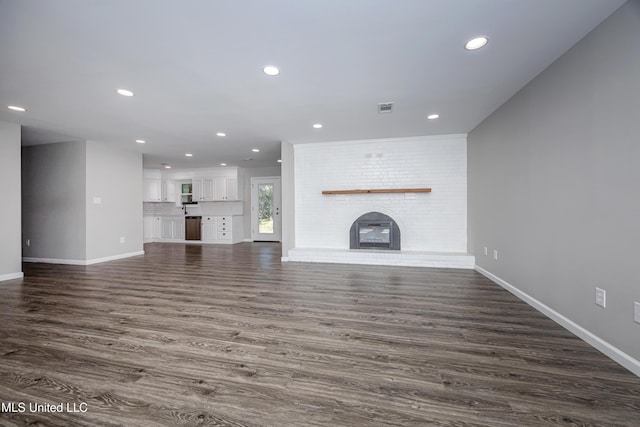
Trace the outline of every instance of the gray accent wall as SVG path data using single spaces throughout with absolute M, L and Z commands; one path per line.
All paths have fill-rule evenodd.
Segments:
M 21 248 L 21 176 L 20 169 L 21 147 L 21 130 L 19 125 L 0 121 L 0 194 L 2 194 L 2 206 L 0 220 L 0 234 L 1 238 L 0 249 L 0 280 L 22 277 Z
M 114 148 L 107 143 L 87 141 L 86 146 L 86 260 L 93 260 L 143 251 L 143 162 L 141 153 Z
M 143 251 L 143 196 L 142 155 L 136 152 L 113 148 L 107 143 L 88 141 L 79 141 L 23 147 L 22 155 L 23 242 L 30 240 L 30 246 L 23 245 L 23 257 L 38 260 L 76 264 L 90 263 Z
M 623 6 L 472 131 L 468 136 L 468 204 L 469 252 L 475 255 L 477 265 L 549 307 L 584 329 L 635 359 L 640 361 L 640 324 L 633 321 L 633 301 L 640 301 L 640 279 L 636 270 L 640 243 L 640 1 L 632 0 Z M 596 286 L 607 290 L 607 307 L 602 308 L 594 304 Z M 498 260 L 493 260 L 493 250 L 498 250 Z M 489 255 L 484 255 L 484 247 L 488 247 Z
M 84 260 L 86 252 L 86 214 L 85 209 L 86 175 L 85 161 L 86 157 L 86 146 L 84 141 L 78 141 L 23 147 L 22 152 L 22 233 L 23 241 L 30 240 L 30 246 L 23 245 L 23 256 L 29 258 L 76 260 Z

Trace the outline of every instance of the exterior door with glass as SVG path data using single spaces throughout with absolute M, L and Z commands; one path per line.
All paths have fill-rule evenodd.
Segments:
M 281 241 L 281 197 L 280 193 L 281 189 L 281 184 L 280 177 L 262 177 L 260 178 L 251 178 L 252 205 L 252 239 L 255 241 Z

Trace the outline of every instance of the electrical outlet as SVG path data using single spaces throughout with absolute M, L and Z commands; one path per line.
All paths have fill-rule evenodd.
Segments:
M 484 249 L 484 255 L 487 256 L 488 254 L 488 247 L 485 246 Z
M 603 289 L 596 287 L 595 304 L 604 308 L 606 308 L 606 291 Z
M 498 252 L 497 250 L 493 250 L 493 259 L 497 261 L 498 259 Z
M 31 241 L 30 243 L 30 239 L 26 239 L 25 243 L 27 247 L 30 247 Z
M 634 302 L 634 321 L 638 323 L 640 323 L 640 302 Z
M 125 237 L 123 236 L 121 237 L 120 238 L 120 243 L 125 243 Z

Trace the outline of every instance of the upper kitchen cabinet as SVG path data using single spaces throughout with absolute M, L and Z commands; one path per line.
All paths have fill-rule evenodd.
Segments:
M 161 202 L 161 181 L 158 179 L 144 179 L 144 202 Z
M 216 177 L 214 180 L 214 200 L 223 201 L 231 201 L 238 200 L 238 181 L 237 177 Z
M 218 176 L 214 177 L 193 178 L 193 185 L 194 201 L 231 201 L 238 200 L 238 181 L 237 177 Z
M 214 178 L 192 178 L 193 190 L 193 201 L 214 201 Z
M 161 177 L 159 171 L 144 171 L 144 186 L 143 201 L 148 202 L 160 202 L 162 199 L 161 181 Z
M 236 167 L 219 168 L 163 171 L 145 170 L 144 174 L 145 182 L 144 202 L 174 202 L 181 203 L 223 201 L 236 201 L 241 200 L 241 175 Z M 186 195 L 184 191 L 184 185 L 188 185 L 192 188 Z M 190 200 L 185 201 L 185 194 Z
M 176 182 L 172 180 L 163 180 L 161 184 L 161 197 L 163 202 L 176 202 L 177 198 L 177 191 Z

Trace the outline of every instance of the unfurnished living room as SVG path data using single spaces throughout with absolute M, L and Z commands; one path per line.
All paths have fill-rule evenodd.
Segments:
M 635 267 L 640 251 L 640 167 L 640 0 L 0 0 L 0 368 L 0 426 L 487 426 L 640 426 L 640 283 Z

